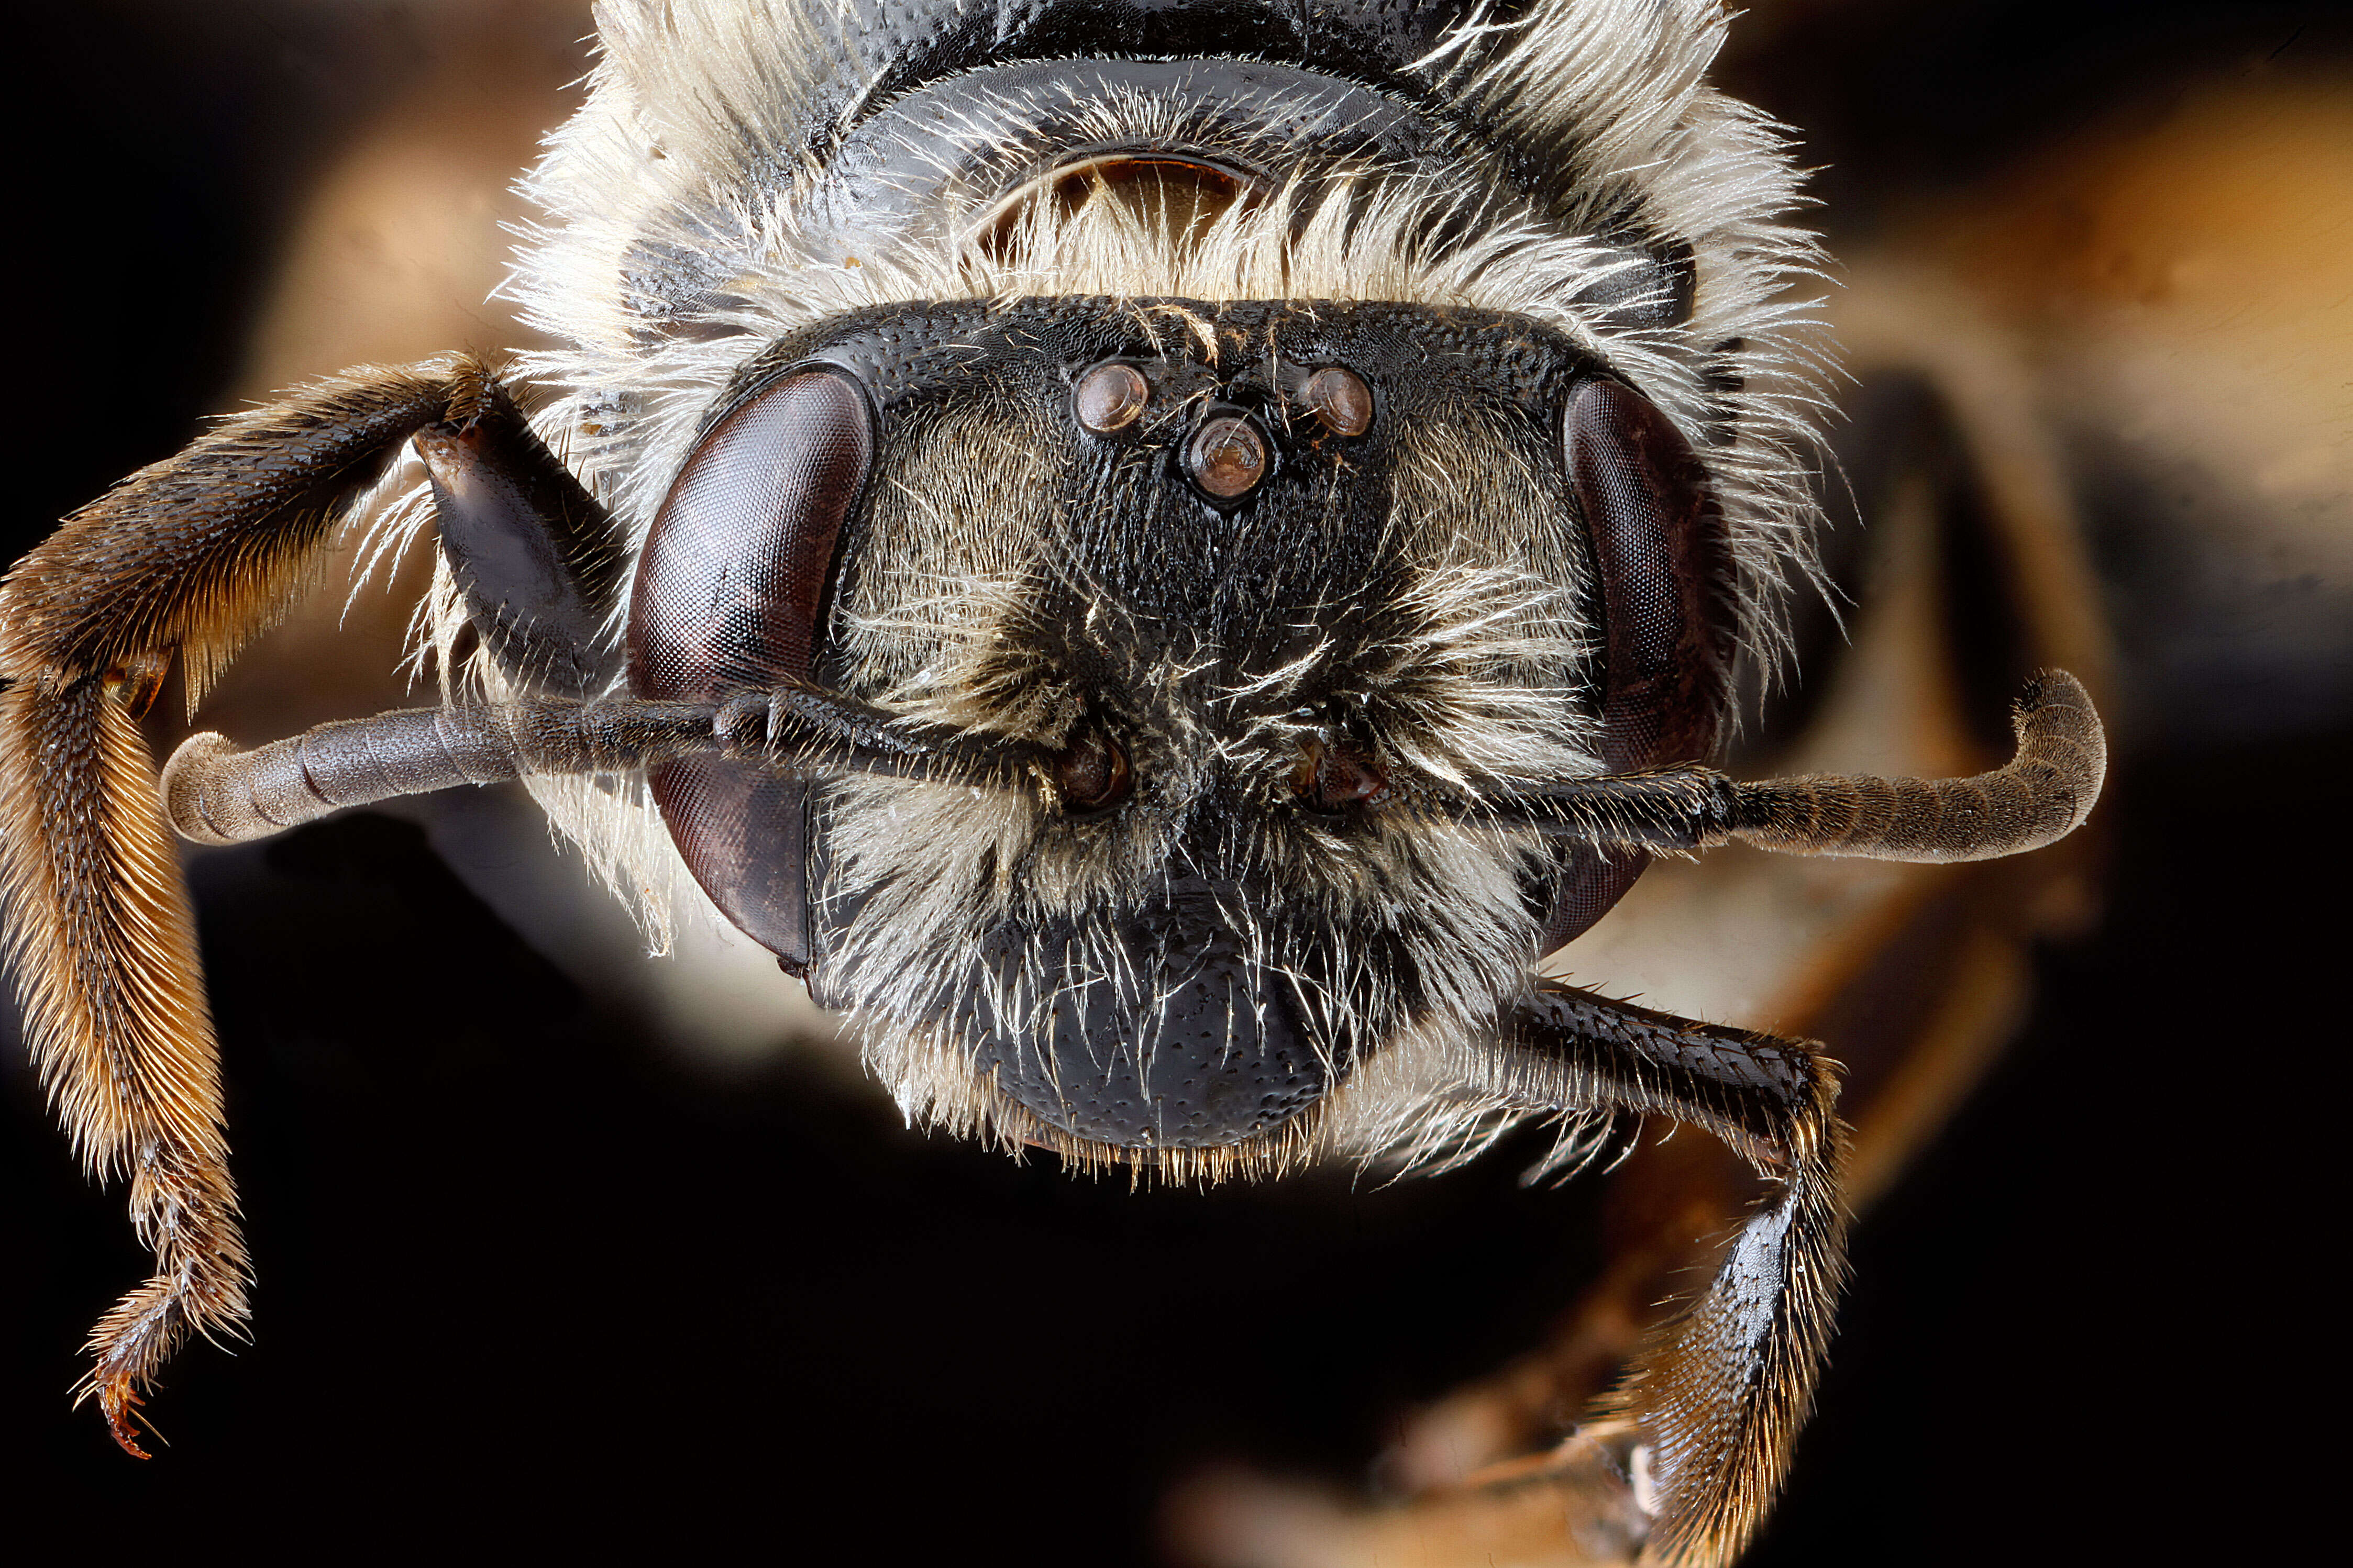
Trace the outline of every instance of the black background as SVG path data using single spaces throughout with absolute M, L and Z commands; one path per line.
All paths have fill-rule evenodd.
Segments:
M 684 1067 L 633 1016 L 586 997 L 466 891 L 405 823 L 360 815 L 201 863 L 197 889 L 259 1289 L 252 1346 L 184 1352 L 153 1411 L 174 1447 L 140 1466 L 65 1401 L 88 1322 L 145 1269 L 113 1194 L 84 1184 L 21 1063 L 6 1072 L 0 1147 L 0 1475 L 19 1502 L 125 1543 L 189 1534 L 327 1542 L 450 1533 L 467 1515 L 539 1541 L 647 1528 L 677 1541 L 753 1528 L 779 1552 L 876 1561 L 1150 1562 L 1153 1509 L 1168 1480 L 1218 1457 L 1357 1485 L 1398 1413 L 1531 1344 L 1589 1269 L 1596 1183 L 1524 1193 L 1511 1149 L 1456 1176 L 1372 1191 L 1333 1174 L 1266 1189 L 1138 1194 L 903 1131 L 884 1097 L 793 1056 L 733 1078 Z M 1995 1077 L 1862 1229 L 1833 1366 L 1758 1564 L 2249 1561 L 2300 1497 L 2291 1410 L 2327 1396 L 2296 1347 L 2332 1321 L 2314 1267 L 2337 1248 L 2311 1206 L 2345 1025 L 2333 1012 L 2348 730 L 2343 715 L 2221 748 L 2143 737 L 2107 803 L 2118 858 L 2106 925 L 2086 943 L 2041 955 L 2038 1010 Z M 282 6 L 184 8 L 111 3 L 42 8 L 16 23 L 10 556 L 117 475 L 171 450 L 217 402 L 287 202 L 429 40 Z M 1741 83 L 1809 132 L 1835 231 L 1862 234 L 1892 195 L 1958 178 L 2094 110 L 2129 83 L 2292 51 L 2344 59 L 2344 17 L 2317 7 L 2046 4 L 1813 10 Z

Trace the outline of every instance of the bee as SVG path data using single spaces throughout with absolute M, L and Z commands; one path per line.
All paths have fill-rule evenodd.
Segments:
M 519 778 L 650 928 L 705 901 L 850 1023 L 872 1072 L 913 1121 L 1074 1165 L 1194 1183 L 1278 1175 L 1335 1154 L 1440 1167 L 1535 1119 L 1558 1126 L 1549 1169 L 1589 1159 L 1613 1118 L 1662 1116 L 1719 1137 L 1770 1185 L 1697 1300 L 1655 1330 L 1608 1413 L 1656 1562 L 1727 1563 L 1765 1517 L 1810 1405 L 1845 1265 L 1836 1066 L 1820 1046 L 1662 1015 L 1537 975 L 1536 963 L 1602 919 L 1652 858 L 1726 845 L 1923 862 L 2032 850 L 2083 823 L 2105 768 L 2101 727 L 2080 684 L 2048 671 L 2018 704 L 2016 760 L 1976 779 L 1732 779 L 1710 767 L 1733 722 L 1736 662 L 1769 660 L 1812 563 L 1811 415 L 1823 395 L 1795 171 L 1779 131 L 1704 82 L 1725 20 L 1704 0 L 1536 0 L 1525 6 L 1265 8 L 1238 51 L 1232 6 L 826 7 L 792 0 L 605 5 L 588 100 L 533 172 L 513 292 L 558 345 L 501 366 L 471 355 L 344 373 L 234 418 L 75 513 L 0 583 L 0 780 L 11 952 L 37 1060 L 87 1164 L 130 1179 L 132 1215 L 157 1268 L 93 1330 L 89 1394 L 131 1453 L 141 1391 L 187 1337 L 239 1331 L 248 1284 L 209 1024 L 172 835 L 225 845 L 396 795 Z M 176 663 L 190 702 L 290 601 L 350 519 L 390 550 L 430 533 L 438 576 L 418 621 L 444 679 L 439 705 L 331 723 L 249 751 L 200 733 L 155 773 L 136 725 Z

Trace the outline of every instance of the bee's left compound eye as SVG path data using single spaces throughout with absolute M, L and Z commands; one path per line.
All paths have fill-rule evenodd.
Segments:
M 1614 770 L 1707 761 L 1712 756 L 1726 714 L 1735 626 L 1728 549 L 1704 469 L 1673 424 L 1649 400 L 1619 383 L 1596 379 L 1582 385 L 1567 409 L 1563 428 L 1567 465 L 1595 552 L 1601 592 L 1606 647 L 1602 753 Z
M 1736 613 L 1732 595 L 1733 567 L 1705 469 L 1670 419 L 1640 393 L 1613 381 L 1594 378 L 1579 386 L 1564 415 L 1564 462 L 1594 551 L 1604 635 L 1599 751 L 1607 767 L 1619 772 L 1704 762 L 1711 758 L 1726 719 Z M 1543 940 L 1547 952 L 1588 928 L 1626 891 L 1645 862 L 1641 857 L 1580 850 L 1560 889 Z
M 827 591 L 841 531 L 872 468 L 873 419 L 863 389 L 843 372 L 816 368 L 792 374 L 727 416 L 695 448 L 657 515 L 637 574 L 628 637 L 628 681 L 633 694 L 654 699 L 701 699 L 730 688 L 765 689 L 809 679 L 827 611 Z M 747 763 L 694 758 L 664 765 L 651 775 L 652 792 L 684 860 L 732 921 L 798 971 L 808 956 L 805 842 L 807 786 Z

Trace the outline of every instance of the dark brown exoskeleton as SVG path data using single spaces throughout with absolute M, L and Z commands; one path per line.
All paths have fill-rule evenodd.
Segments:
M 228 843 L 397 795 L 522 777 L 629 889 L 661 889 L 671 867 L 862 1033 L 871 1066 L 912 1115 L 1006 1143 L 1189 1180 L 1276 1173 L 1335 1151 L 1448 1160 L 1530 1115 L 1577 1129 L 1623 1112 L 1685 1121 L 1725 1141 L 1773 1184 L 1698 1301 L 1658 1331 L 1620 1394 L 1625 1458 L 1658 1561 L 1725 1562 L 1767 1510 L 1808 1406 L 1843 1265 L 1835 1069 L 1817 1046 L 1670 1017 L 1535 977 L 1536 961 L 1604 916 L 1651 857 L 1738 841 L 1790 853 L 1965 860 L 2035 848 L 2084 821 L 2105 766 L 2100 726 L 2078 684 L 2047 674 L 2021 700 L 2016 761 L 1976 780 L 1731 780 L 1707 768 L 1729 724 L 1734 659 L 1770 643 L 1778 574 L 1807 559 L 1786 279 L 1810 253 L 1774 222 L 1788 177 L 1770 133 L 1698 83 L 1719 26 L 1712 6 L 1559 0 L 1515 15 L 1354 8 L 1232 55 L 1229 8 L 1034 8 L 980 29 L 951 5 L 886 13 L 715 3 L 603 12 L 607 66 L 533 187 L 550 216 L 525 256 L 529 302 L 575 347 L 531 363 L 537 415 L 477 359 L 351 374 L 235 420 L 80 510 L 0 584 L 0 768 L 12 948 L 43 1070 L 87 1161 L 124 1174 L 158 1273 L 98 1325 L 90 1387 L 126 1448 L 138 1390 L 189 1333 L 238 1329 L 246 1283 L 206 1015 L 169 833 Z M 446 704 L 326 726 L 248 752 L 199 734 L 154 778 L 133 721 L 177 656 L 192 696 L 273 615 L 386 464 L 413 452 L 444 569 L 434 636 L 446 659 L 472 637 Z

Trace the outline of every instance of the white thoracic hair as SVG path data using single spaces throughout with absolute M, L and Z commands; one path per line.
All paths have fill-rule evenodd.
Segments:
M 1558 172 L 1569 199 L 1545 205 L 1370 161 L 1319 172 L 1202 223 L 1156 224 L 1117 202 L 1015 204 L 989 192 L 987 211 L 949 212 L 921 239 L 861 238 L 853 256 L 816 214 L 826 172 L 807 152 L 811 109 L 828 84 L 877 82 L 888 62 L 824 0 L 602 0 L 596 10 L 602 53 L 586 100 L 522 187 L 543 216 L 522 234 L 510 292 L 560 346 L 524 362 L 532 377 L 556 395 L 543 427 L 640 543 L 707 411 L 737 370 L 772 339 L 847 310 L 908 300 L 1086 295 L 1414 301 L 1525 314 L 1573 337 L 1605 360 L 1675 421 L 1710 468 L 1736 561 L 1745 647 L 1772 663 L 1785 584 L 1810 571 L 1812 418 L 1821 405 L 1814 300 L 1804 296 L 1820 260 L 1810 237 L 1783 221 L 1800 198 L 1782 133 L 1757 111 L 1704 85 L 1726 26 L 1718 0 L 1536 0 L 1516 21 L 1489 24 L 1478 9 L 1407 69 L 1419 86 L 1518 153 L 1522 164 Z M 1591 301 L 1596 283 L 1630 266 L 1628 231 L 1690 249 L 1695 289 L 1688 320 L 1647 322 Z M 659 903 L 659 831 L 639 821 L 619 842 L 559 785 L 542 794 L 624 893 Z M 1131 91 L 1083 108 L 1095 130 L 1181 130 L 1184 103 Z M 898 150 L 942 167 L 989 153 L 932 124 L 933 145 Z

